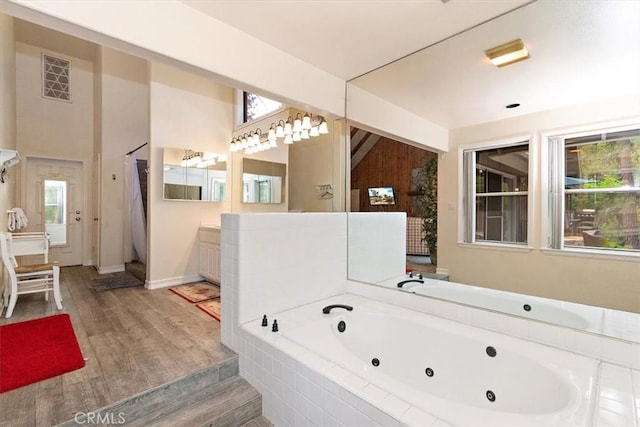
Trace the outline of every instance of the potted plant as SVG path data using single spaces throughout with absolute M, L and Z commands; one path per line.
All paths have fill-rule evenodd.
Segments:
M 421 168 L 419 176 L 419 187 L 422 194 L 416 198 L 416 202 L 418 211 L 418 215 L 422 218 L 423 240 L 429 251 L 431 262 L 434 266 L 437 265 L 437 166 L 438 160 L 436 154 Z

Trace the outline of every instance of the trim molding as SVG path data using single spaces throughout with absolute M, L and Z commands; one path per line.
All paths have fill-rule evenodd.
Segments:
M 97 270 L 99 274 L 105 274 L 125 271 L 125 265 L 123 264 L 119 264 L 121 265 L 117 265 L 105 267 L 98 267 Z
M 198 274 L 194 274 L 192 275 L 175 277 L 171 278 L 156 280 L 152 281 L 148 280 L 145 283 L 145 288 L 151 290 L 155 289 L 159 289 L 168 287 L 205 280 L 203 277 Z

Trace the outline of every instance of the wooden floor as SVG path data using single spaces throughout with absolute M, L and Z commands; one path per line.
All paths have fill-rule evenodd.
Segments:
M 64 311 L 56 310 L 52 297 L 46 302 L 41 294 L 20 296 L 11 319 L 0 318 L 0 325 L 38 318 L 59 313 L 69 313 L 80 345 L 87 362 L 84 368 L 41 382 L 0 394 L 0 427 L 37 426 L 50 426 L 73 418 L 76 413 L 93 411 L 150 388 L 158 386 L 231 357 L 233 353 L 220 343 L 220 324 L 193 305 L 166 289 L 148 290 L 141 287 L 118 289 L 96 293 L 90 287 L 90 280 L 99 276 L 93 267 L 66 267 L 61 270 L 61 287 Z

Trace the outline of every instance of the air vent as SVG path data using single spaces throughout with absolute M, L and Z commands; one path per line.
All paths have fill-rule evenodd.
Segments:
M 43 75 L 43 96 L 47 98 L 71 102 L 70 93 L 70 73 L 71 61 L 44 54 L 42 55 Z

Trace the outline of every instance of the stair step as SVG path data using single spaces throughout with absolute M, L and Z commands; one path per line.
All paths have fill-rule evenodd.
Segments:
M 202 427 L 232 427 L 239 426 L 259 416 L 262 410 L 262 397 L 244 378 L 237 376 L 202 391 L 183 400 L 177 400 L 160 410 L 141 417 L 131 422 L 127 422 L 127 426 L 134 427 L 138 426 L 171 427 L 179 426 Z
M 238 375 L 239 369 L 237 355 L 227 360 L 176 380 L 122 400 L 114 404 L 95 411 L 97 420 L 124 420 L 127 426 L 190 426 L 216 427 L 239 426 L 261 416 L 262 402 L 261 395 L 245 380 Z M 72 419 L 58 425 L 64 427 L 78 426 Z

